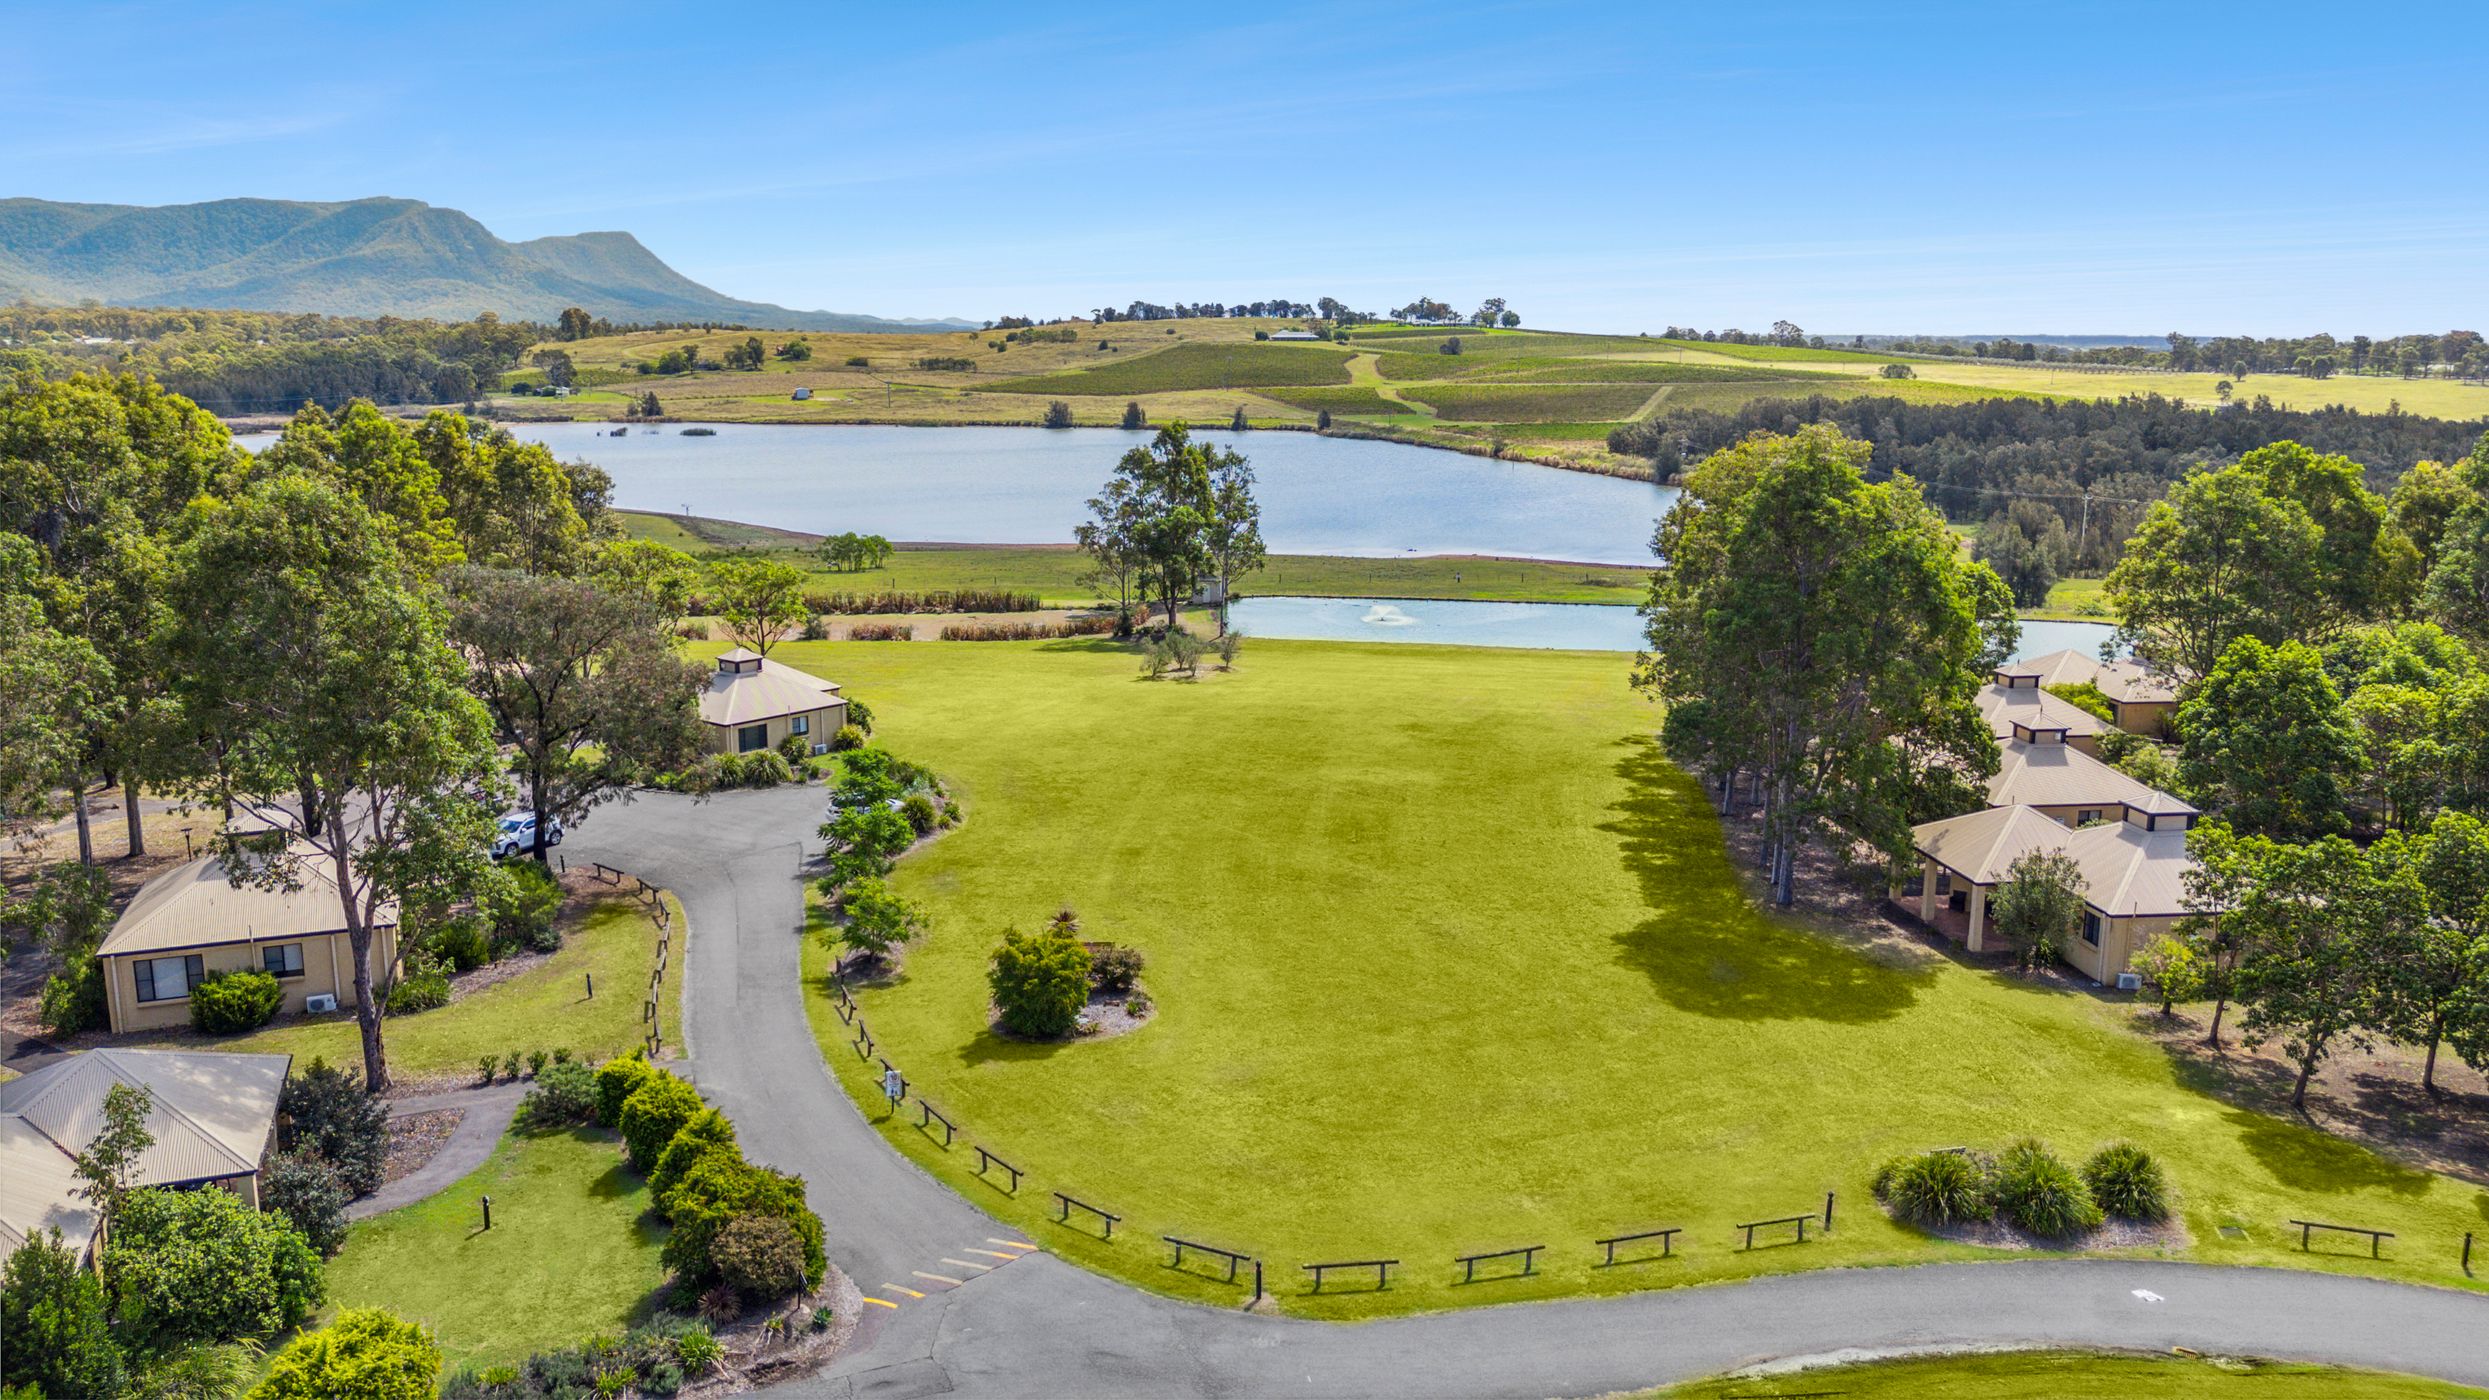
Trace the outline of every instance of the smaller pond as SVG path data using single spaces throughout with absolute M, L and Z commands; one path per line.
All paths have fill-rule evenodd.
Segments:
M 1640 614 L 1631 607 L 1605 605 L 1282 596 L 1252 596 L 1239 599 L 1230 611 L 1232 625 L 1249 635 L 1285 639 L 1418 643 L 1436 645 L 1633 652 L 1643 647 Z M 2070 648 L 2092 654 L 2113 630 L 2106 623 L 2026 621 L 2017 654 L 2029 656 Z

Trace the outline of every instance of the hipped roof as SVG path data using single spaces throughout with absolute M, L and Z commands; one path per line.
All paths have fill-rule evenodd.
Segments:
M 291 890 L 233 884 L 224 858 L 211 855 L 190 862 L 152 879 L 124 911 L 100 947 L 100 955 L 160 952 L 244 942 L 262 942 L 338 932 L 346 926 L 339 896 L 328 859 L 297 848 L 295 876 L 301 887 Z M 398 920 L 396 903 L 386 900 L 374 911 L 374 927 L 393 927 Z
M 721 662 L 759 662 L 758 670 L 730 671 L 719 669 L 710 673 L 708 690 L 700 698 L 701 718 L 710 725 L 731 726 L 758 723 L 771 719 L 820 710 L 838 699 L 840 687 L 836 684 L 739 648 L 721 658 Z
M 2015 861 L 2035 851 L 2060 851 L 2073 860 L 2079 872 L 2083 896 L 2092 907 L 2110 917 L 2178 916 L 2187 912 L 2184 881 L 2194 862 L 2187 852 L 2187 831 L 2153 831 L 2122 821 L 2072 830 L 2028 806 L 2009 805 L 1914 827 L 1915 848 L 1970 883 L 1992 887 L 2005 879 Z

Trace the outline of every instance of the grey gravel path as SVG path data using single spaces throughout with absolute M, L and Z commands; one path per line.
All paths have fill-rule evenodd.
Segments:
M 512 1082 L 390 1099 L 390 1117 L 397 1118 L 450 1108 L 463 1109 L 463 1115 L 448 1141 L 422 1167 L 347 1206 L 348 1219 L 360 1219 L 424 1200 L 455 1183 L 487 1160 L 509 1126 L 527 1086 Z

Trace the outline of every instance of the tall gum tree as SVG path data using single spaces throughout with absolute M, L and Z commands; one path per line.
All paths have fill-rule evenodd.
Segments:
M 1786 436 L 1759 435 L 1707 459 L 1689 474 L 1685 493 L 1654 534 L 1659 561 L 1644 608 L 1649 649 L 1636 661 L 1635 684 L 1669 707 L 1662 735 L 1673 757 L 1704 770 L 1725 797 L 1750 775 L 1764 805 L 1765 857 L 1776 902 L 1793 903 L 1796 857 L 1829 826 L 1900 858 L 1911 821 L 1929 817 L 1932 794 L 1960 794 L 1995 770 L 1997 752 L 1974 700 L 1982 675 L 2012 649 L 2017 632 L 2008 591 L 1990 568 L 1963 559 L 1953 534 L 1906 477 L 1870 485 L 1863 476 L 1872 449 L 1825 426 Z
M 350 942 L 367 1089 L 378 1094 L 390 1084 L 382 1032 L 384 991 L 375 959 L 376 916 L 386 903 L 411 908 L 468 894 L 482 877 L 500 769 L 486 710 L 465 688 L 465 667 L 445 641 L 439 607 L 392 543 L 393 527 L 318 475 L 292 470 L 256 483 L 233 500 L 194 506 L 175 557 L 171 594 L 176 625 L 166 640 L 184 729 L 195 745 L 187 784 L 197 795 L 228 804 L 266 834 L 221 833 L 217 841 L 240 881 L 297 888 L 309 866 L 333 881 Z

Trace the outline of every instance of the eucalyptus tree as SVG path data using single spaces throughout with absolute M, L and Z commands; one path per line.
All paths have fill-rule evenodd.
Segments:
M 661 773 L 679 769 L 697 755 L 701 737 L 698 703 L 707 673 L 676 655 L 665 621 L 646 601 L 583 580 L 464 566 L 446 576 L 448 637 L 468 662 L 468 685 L 490 712 L 498 738 L 513 749 L 512 767 L 525 784 L 521 796 L 535 817 L 532 856 L 543 863 L 554 818 L 574 826 L 594 807 Z
M 1259 528 L 1260 510 L 1253 493 L 1254 475 L 1248 460 L 1232 451 L 1213 454 L 1207 516 L 1204 523 L 1203 544 L 1211 575 L 1218 583 L 1218 633 L 1225 636 L 1231 592 L 1237 579 L 1262 567 L 1267 554 Z
M 2489 1068 L 2489 826 L 2468 813 L 2441 812 L 2424 832 L 2388 834 L 2371 851 L 2381 868 L 2410 873 L 2424 900 L 2426 915 L 2398 927 L 2378 948 L 2375 1011 L 2378 1028 L 2400 1042 L 2425 1047 L 2422 1087 L 2432 1095 L 2440 1092 L 2433 1079 L 2441 1048 L 2450 1043 L 2465 1062 L 2476 1069 Z
M 2427 920 L 2427 901 L 2417 869 L 2375 856 L 2337 835 L 2300 845 L 2251 836 L 2240 839 L 2235 851 L 2243 874 L 2222 919 L 2245 930 L 2245 950 L 2235 971 L 2235 993 L 2244 1008 L 2241 1034 L 2250 1047 L 2278 1038 L 2298 1068 L 2290 1104 L 2302 1110 L 2313 1074 L 2326 1057 L 2343 1044 L 2365 1049 L 2378 1025 L 2379 992 L 2391 982 L 2392 950 L 2407 943 Z
M 2223 653 L 2179 714 L 2181 787 L 2197 804 L 2218 812 L 2240 833 L 2295 841 L 2343 829 L 2347 788 L 2362 763 L 2361 735 L 2316 649 L 2292 640 L 2272 647 L 2253 636 L 2240 636 Z
M 182 731 L 193 743 L 185 788 L 250 819 L 221 831 L 214 844 L 238 880 L 294 889 L 314 870 L 334 889 L 349 942 L 367 1088 L 376 1094 L 389 1087 L 375 931 L 384 905 L 411 908 L 470 895 L 480 880 L 502 776 L 488 713 L 465 688 L 466 668 L 446 642 L 439 600 L 411 573 L 393 541 L 403 531 L 316 472 L 288 471 L 255 483 L 230 501 L 194 505 L 178 538 L 169 588 L 173 625 L 165 640 Z
M 1167 628 L 1178 626 L 1181 606 L 1223 564 L 1211 553 L 1214 533 L 1226 555 L 1224 565 L 1240 573 L 1259 564 L 1258 508 L 1252 504 L 1250 470 L 1241 454 L 1195 441 L 1183 423 L 1163 427 L 1149 445 L 1126 451 L 1100 495 L 1088 502 L 1093 516 L 1074 535 L 1108 577 L 1126 568 L 1159 603 Z
M 803 570 L 783 561 L 756 557 L 729 557 L 711 562 L 708 572 L 719 616 L 725 622 L 731 640 L 764 656 L 804 617 Z
M 1699 463 L 1653 541 L 1659 561 L 1644 608 L 1649 649 L 1636 661 L 1635 684 L 1669 707 L 1662 734 L 1672 756 L 1705 770 L 1725 790 L 1750 773 L 1764 801 L 1765 855 L 1777 903 L 1792 903 L 1797 855 L 1831 825 L 1900 859 L 1932 783 L 1955 791 L 1994 772 L 1998 753 L 1974 701 L 1982 675 L 2010 651 L 2017 633 L 2008 591 L 1990 568 L 1963 559 L 1953 534 L 1907 478 L 1872 485 L 1863 478 L 1871 447 L 1820 425 L 1786 436 L 1759 435 Z

